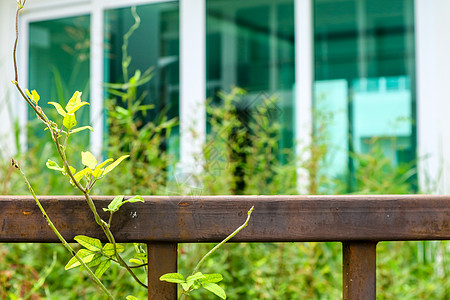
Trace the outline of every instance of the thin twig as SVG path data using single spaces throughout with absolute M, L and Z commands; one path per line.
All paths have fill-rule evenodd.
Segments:
M 246 221 L 232 233 L 221 242 L 218 244 L 205 255 L 202 258 L 198 263 L 194 269 L 192 273 L 193 276 L 198 270 L 200 266 L 206 259 L 208 257 L 224 244 L 238 233 L 244 228 L 247 226 L 254 208 L 254 206 L 252 206 L 248 212 L 248 215 Z

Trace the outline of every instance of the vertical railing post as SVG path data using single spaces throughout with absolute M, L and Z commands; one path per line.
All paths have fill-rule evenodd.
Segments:
M 343 242 L 343 300 L 376 300 L 376 242 Z
M 147 243 L 148 253 L 148 300 L 177 300 L 177 284 L 159 281 L 159 278 L 164 274 L 177 272 L 177 243 Z

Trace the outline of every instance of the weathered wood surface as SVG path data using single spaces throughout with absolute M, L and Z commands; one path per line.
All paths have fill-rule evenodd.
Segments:
M 216 242 L 221 240 L 244 222 L 248 209 L 254 204 L 255 209 L 248 227 L 236 236 L 232 241 L 261 242 L 318 241 L 372 241 L 395 240 L 435 240 L 450 239 L 450 196 L 409 195 L 381 196 L 367 196 L 353 195 L 351 196 L 234 196 L 144 197 L 145 203 L 127 203 L 114 215 L 112 229 L 118 242 Z M 49 228 L 31 196 L 0 196 L 0 242 L 58 242 L 57 238 Z M 42 196 L 40 198 L 50 217 L 66 239 L 73 240 L 74 235 L 81 234 L 104 238 L 85 202 L 84 197 L 68 196 Z M 106 206 L 113 197 L 107 196 L 93 197 L 99 210 L 106 220 L 107 215 L 100 209 Z

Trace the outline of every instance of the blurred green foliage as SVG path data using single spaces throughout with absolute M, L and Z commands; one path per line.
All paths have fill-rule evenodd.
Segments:
M 305 189 L 312 193 L 324 190 L 331 194 L 349 193 L 347 180 L 334 180 L 331 185 L 330 179 L 320 174 L 320 168 L 327 150 L 325 140 L 316 136 L 308 149 L 311 153 L 311 160 L 302 163 L 289 149 L 280 149 L 278 142 L 280 127 L 276 118 L 270 112 L 271 106 L 276 105 L 276 98 L 265 98 L 243 116 L 238 106 L 249 99 L 244 90 L 234 89 L 228 93 L 222 91 L 219 103 L 208 102 L 209 130 L 203 153 L 204 159 L 203 174 L 193 174 L 195 186 L 186 186 L 173 175 L 176 163 L 175 158 L 161 151 L 160 145 L 176 122 L 160 118 L 158 123 L 135 126 L 133 114 L 142 108 L 122 104 L 121 109 L 109 108 L 110 139 L 104 153 L 136 152 L 136 160 L 125 161 L 115 180 L 102 185 L 100 193 L 159 194 L 196 193 L 216 195 L 223 194 L 297 194 L 297 167 L 302 166 L 310 176 L 310 185 Z M 340 299 L 342 291 L 342 247 L 340 243 L 231 243 L 226 245 L 206 261 L 201 271 L 205 273 L 221 273 L 224 277 L 223 284 L 230 299 Z M 70 257 L 61 246 L 49 244 L 0 244 L 0 299 L 79 299 L 97 299 L 100 292 L 89 280 L 87 276 L 74 271 L 64 271 L 64 265 Z M 446 241 L 432 242 L 383 242 L 378 245 L 377 279 L 379 299 L 450 299 L 450 243 Z M 393 166 L 378 148 L 374 147 L 369 154 L 353 154 L 355 165 L 352 193 L 387 193 L 398 194 L 415 192 L 410 180 L 415 171 L 412 165 Z M 47 170 L 44 163 L 53 151 L 49 143 L 39 138 L 39 146 L 18 154 L 17 158 L 40 194 L 72 194 L 76 191 L 56 174 Z M 147 292 L 138 286 L 119 268 L 113 268 L 102 277 L 118 299 L 130 294 L 144 299 Z M 181 273 L 189 273 L 198 261 L 213 245 L 207 244 L 179 244 L 179 267 Z M 0 170 L 1 194 L 27 194 L 26 187 L 5 160 Z M 202 292 L 192 294 L 191 299 L 206 299 L 214 297 Z

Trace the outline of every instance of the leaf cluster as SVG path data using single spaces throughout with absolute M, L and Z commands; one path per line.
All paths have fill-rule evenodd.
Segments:
M 96 267 L 95 275 L 100 279 L 103 274 L 111 265 L 111 261 L 114 260 L 114 256 L 116 252 L 120 253 L 124 251 L 125 249 L 123 245 L 117 244 L 116 245 L 109 243 L 102 245 L 101 241 L 97 239 L 81 235 L 77 235 L 74 239 L 81 245 L 85 248 L 79 250 L 76 254 L 87 266 L 91 268 Z M 84 270 L 77 258 L 74 255 L 65 266 L 65 270 L 69 270 L 73 268 L 80 267 L 80 270 Z
M 209 291 L 222 299 L 226 299 L 226 294 L 222 287 L 220 287 L 217 283 L 223 280 L 223 276 L 220 274 L 203 274 L 200 272 L 198 272 L 185 278 L 182 274 L 178 273 L 167 273 L 160 277 L 160 280 L 169 282 L 179 284 L 183 287 L 183 293 L 189 295 L 190 292 L 203 288 Z

